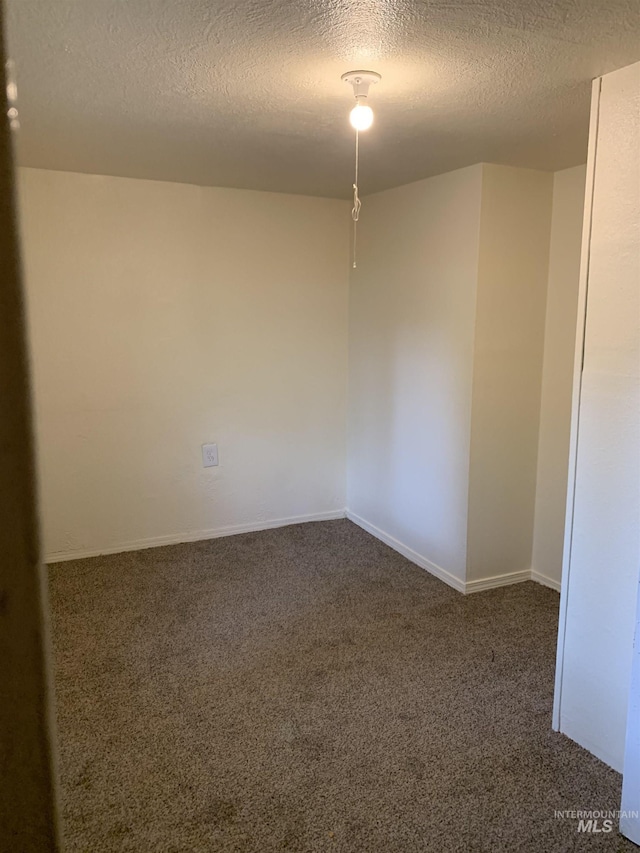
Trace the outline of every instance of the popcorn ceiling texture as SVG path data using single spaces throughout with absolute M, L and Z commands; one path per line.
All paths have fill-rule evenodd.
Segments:
M 548 170 L 562 169 L 585 161 L 591 78 L 640 59 L 640 5 L 634 0 L 433 0 L 180 0 L 9 0 L 9 44 L 17 66 L 21 128 L 18 143 L 19 163 L 36 167 L 192 183 L 343 197 L 350 195 L 353 137 L 347 119 L 353 96 L 339 76 L 354 67 L 370 67 L 384 75 L 370 98 L 377 114 L 375 128 L 363 143 L 362 192 L 372 192 L 483 161 Z

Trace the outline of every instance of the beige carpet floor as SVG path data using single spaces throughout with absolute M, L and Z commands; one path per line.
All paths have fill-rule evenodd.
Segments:
M 50 571 L 65 842 L 67 851 L 97 853 L 101 851 L 267 853 L 278 851 L 349 853 L 619 851 L 639 850 L 619 836 L 577 833 L 577 821 L 554 818 L 554 810 L 619 808 L 621 777 L 550 727 L 559 595 L 532 582 L 464 597 L 415 566 L 346 520 L 287 528 L 55 565 Z

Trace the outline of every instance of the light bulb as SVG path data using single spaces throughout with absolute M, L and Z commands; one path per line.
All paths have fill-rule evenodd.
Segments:
M 370 107 L 359 103 L 357 103 L 350 113 L 350 123 L 356 130 L 361 131 L 369 129 L 372 125 L 374 116 L 373 111 Z

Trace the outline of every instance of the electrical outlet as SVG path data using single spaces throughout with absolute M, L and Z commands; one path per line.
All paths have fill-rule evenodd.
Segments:
M 218 453 L 217 444 L 202 444 L 202 451 L 203 467 L 213 467 L 218 466 Z

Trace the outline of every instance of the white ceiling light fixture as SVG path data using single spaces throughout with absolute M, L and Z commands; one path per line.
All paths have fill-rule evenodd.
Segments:
M 358 103 L 352 110 L 350 114 L 350 124 L 358 131 L 363 131 L 369 129 L 372 125 L 374 116 L 373 111 L 369 106 Z
M 370 106 L 366 103 L 370 86 L 381 80 L 381 75 L 372 71 L 359 70 L 348 72 L 342 75 L 341 79 L 352 85 L 356 103 L 350 114 L 350 122 L 356 133 L 355 178 L 353 186 L 354 194 L 354 201 L 352 211 L 352 218 L 354 223 L 353 242 L 353 268 L 356 268 L 356 239 L 357 227 L 361 206 L 358 191 L 359 157 L 359 132 L 368 130 L 373 123 L 374 113 Z
M 350 84 L 353 88 L 356 104 L 350 114 L 350 121 L 352 126 L 358 131 L 363 131 L 369 129 L 372 125 L 374 116 L 373 111 L 367 103 L 370 86 L 381 80 L 381 75 L 375 72 L 369 71 L 351 71 L 342 75 L 341 79 Z

